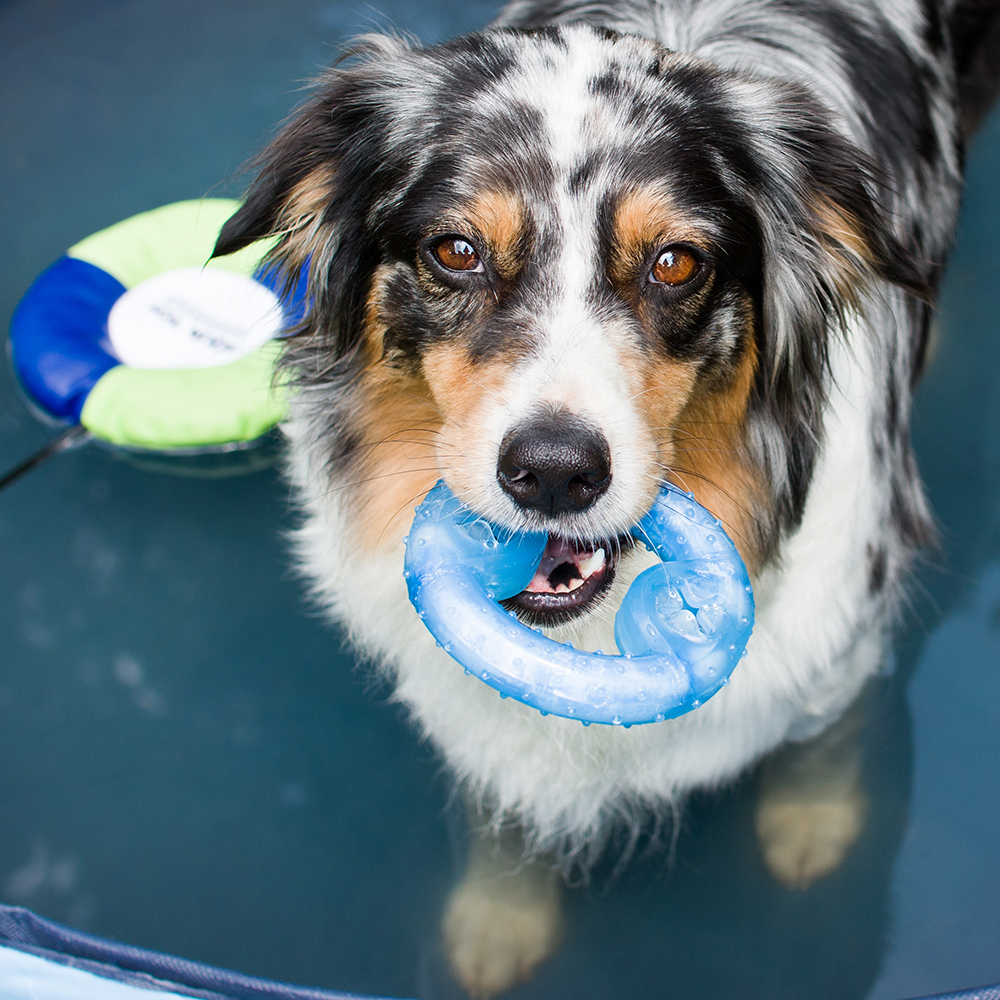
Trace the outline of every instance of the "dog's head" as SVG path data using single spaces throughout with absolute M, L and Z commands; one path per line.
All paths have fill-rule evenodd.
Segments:
M 500 525 L 550 532 L 551 543 L 534 582 L 513 604 L 533 620 L 551 624 L 586 612 L 610 583 L 620 542 L 649 506 L 663 478 L 681 485 L 722 518 L 751 568 L 759 566 L 800 516 L 821 432 L 827 338 L 875 279 L 913 283 L 911 268 L 876 209 L 874 176 L 820 108 L 798 89 L 723 72 L 644 40 L 580 26 L 527 32 L 494 30 L 426 50 L 383 36 L 367 40 L 348 63 L 319 79 L 315 96 L 264 153 L 244 207 L 225 225 L 216 253 L 230 253 L 261 237 L 278 236 L 269 258 L 292 281 L 308 270 L 309 313 L 285 353 L 315 440 L 328 459 L 332 481 L 349 492 L 359 545 L 399 544 L 415 502 L 440 475 L 470 505 Z

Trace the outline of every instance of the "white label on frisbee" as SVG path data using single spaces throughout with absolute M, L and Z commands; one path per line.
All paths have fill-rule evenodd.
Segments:
M 213 267 L 187 267 L 160 273 L 130 289 L 115 302 L 108 317 L 108 333 L 116 354 L 126 366 L 143 369 L 169 369 L 214 367 L 232 362 L 252 352 L 277 335 L 282 325 L 282 312 L 278 298 L 272 291 L 251 278 Z

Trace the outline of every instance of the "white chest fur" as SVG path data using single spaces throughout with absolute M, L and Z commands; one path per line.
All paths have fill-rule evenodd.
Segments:
M 747 653 L 729 685 L 699 710 L 666 723 L 622 729 L 547 717 L 510 699 L 503 700 L 439 649 L 408 603 L 402 571 L 403 544 L 377 556 L 358 556 L 350 542 L 340 498 L 321 477 L 322 456 L 309 452 L 304 422 L 291 421 L 286 429 L 292 444 L 292 474 L 308 517 L 296 537 L 297 552 L 318 600 L 346 625 L 354 642 L 395 684 L 395 695 L 444 757 L 457 777 L 503 812 L 518 815 L 535 831 L 539 845 L 582 843 L 598 835 L 611 815 L 633 815 L 640 806 L 672 806 L 691 789 L 724 784 L 785 739 L 806 738 L 836 719 L 881 662 L 886 624 L 868 596 L 869 555 L 888 501 L 875 469 L 870 435 L 873 368 L 859 324 L 845 343 L 836 341 L 831 358 L 833 377 L 823 446 L 800 527 L 782 546 L 780 558 L 755 581 L 758 620 Z M 638 557 L 622 568 L 601 619 L 570 635 L 585 648 L 614 650 L 611 627 L 618 598 L 644 564 Z

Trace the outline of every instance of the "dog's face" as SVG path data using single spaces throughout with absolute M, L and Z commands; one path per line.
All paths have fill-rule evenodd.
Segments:
M 818 440 L 827 329 L 876 273 L 898 280 L 903 258 L 878 219 L 862 159 L 830 128 L 821 109 L 790 88 L 721 72 L 646 41 L 580 27 L 540 32 L 491 32 L 423 51 L 386 39 L 371 40 L 360 64 L 328 74 L 311 103 L 264 155 L 263 170 L 244 207 L 224 229 L 217 252 L 228 253 L 261 236 L 280 235 L 271 258 L 291 276 L 308 266 L 311 309 L 287 353 L 319 441 L 325 441 L 333 484 L 349 492 L 359 546 L 399 545 L 416 501 L 442 475 L 461 498 L 499 525 L 550 532 L 550 544 L 534 581 L 511 605 L 533 623 L 555 624 L 587 613 L 609 586 L 628 530 L 646 511 L 665 477 L 685 487 L 722 518 L 748 563 L 757 567 L 800 514 Z

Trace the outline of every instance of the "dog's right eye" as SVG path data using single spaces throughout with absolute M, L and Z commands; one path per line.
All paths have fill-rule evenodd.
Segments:
M 649 280 L 654 283 L 675 287 L 681 286 L 692 280 L 701 271 L 701 264 L 692 252 L 684 246 L 677 245 L 664 248 L 658 256 L 649 274 Z
M 432 253 L 439 264 L 450 271 L 470 273 L 484 271 L 482 262 L 477 252 L 469 241 L 459 236 L 450 236 L 441 240 L 432 247 Z

